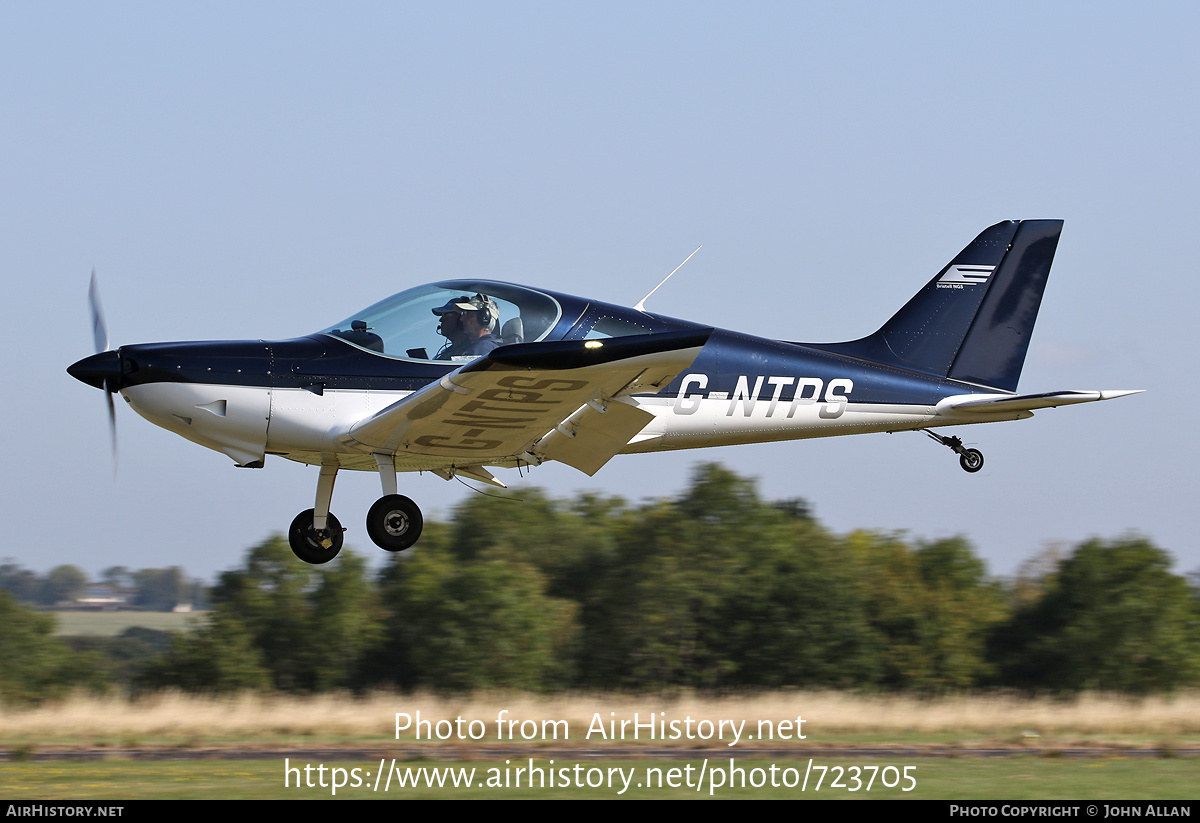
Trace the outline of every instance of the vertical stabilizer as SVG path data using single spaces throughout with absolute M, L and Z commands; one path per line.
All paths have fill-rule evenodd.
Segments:
M 853 342 L 820 345 L 816 348 L 1008 391 L 1015 391 L 1063 222 L 1058 220 L 1005 221 L 983 231 L 873 335 Z

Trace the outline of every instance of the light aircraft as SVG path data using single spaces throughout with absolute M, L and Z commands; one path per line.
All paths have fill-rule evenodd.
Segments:
M 151 422 L 230 457 L 239 468 L 262 468 L 268 454 L 320 467 L 314 507 L 299 514 L 288 529 L 290 546 L 307 563 L 325 563 L 339 554 L 344 530 L 329 509 L 336 475 L 341 469 L 378 472 L 384 494 L 367 512 L 367 533 L 378 546 L 393 553 L 413 546 L 423 529 L 420 508 L 397 490 L 397 472 L 418 471 L 503 485 L 489 469 L 531 467 L 554 459 L 592 476 L 615 455 L 876 432 L 923 431 L 958 454 L 963 470 L 976 473 L 983 465 L 982 453 L 931 427 L 1024 419 L 1038 409 L 1116 398 L 1135 391 L 1061 391 L 1017 395 L 1016 389 L 1063 221 L 1005 221 L 984 230 L 873 335 L 842 343 L 795 343 L 726 331 L 645 311 L 644 299 L 631 308 L 524 286 L 473 279 L 447 280 L 403 291 L 314 334 L 290 340 L 159 343 L 107 349 L 107 336 L 94 292 L 92 303 L 98 353 L 71 365 L 69 374 L 108 393 L 111 423 L 114 393 Z

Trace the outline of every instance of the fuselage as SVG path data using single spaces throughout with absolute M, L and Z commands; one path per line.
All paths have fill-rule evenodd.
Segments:
M 720 330 L 678 319 L 558 293 L 484 281 L 449 281 L 400 294 L 324 331 L 292 340 L 171 343 L 126 346 L 108 355 L 109 381 L 139 415 L 188 439 L 228 455 L 238 466 L 261 467 L 267 454 L 318 465 L 337 455 L 341 468 L 377 471 L 371 451 L 347 436 L 352 426 L 460 367 L 463 363 L 437 360 L 429 341 L 437 322 L 426 308 L 449 292 L 498 294 L 512 317 L 499 317 L 500 323 L 521 316 L 526 334 L 519 342 L 590 340 L 684 332 L 712 332 L 694 363 L 658 393 L 632 395 L 621 400 L 651 413 L 653 418 L 622 451 L 643 452 L 922 428 L 933 418 L 943 398 L 996 390 L 829 351 L 820 344 L 791 343 Z M 434 469 L 448 462 L 442 456 L 396 454 L 397 470 Z M 486 465 L 517 465 L 514 460 L 482 454 Z M 1029 413 L 1011 413 L 963 422 L 1018 418 Z M 87 362 L 107 355 L 97 355 L 71 368 L 84 373 Z

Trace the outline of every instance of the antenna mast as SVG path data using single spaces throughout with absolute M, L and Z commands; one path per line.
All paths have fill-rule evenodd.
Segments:
M 695 250 L 656 286 L 644 297 L 632 307 L 636 310 L 645 312 L 644 306 L 646 301 L 681 268 L 685 264 L 702 248 L 702 245 Z

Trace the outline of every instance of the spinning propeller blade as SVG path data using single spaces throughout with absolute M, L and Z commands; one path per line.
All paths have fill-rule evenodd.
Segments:
M 95 349 L 97 354 L 108 351 L 108 332 L 103 310 L 100 299 L 96 271 L 93 267 L 88 294 L 93 331 Z M 118 387 L 106 379 L 104 385 L 109 422 L 114 476 L 116 472 L 118 451 L 114 400 L 113 395 Z
M 100 353 L 108 350 L 108 337 L 107 328 L 99 295 L 97 278 L 95 268 L 92 269 L 88 296 L 93 329 L 95 352 Z

